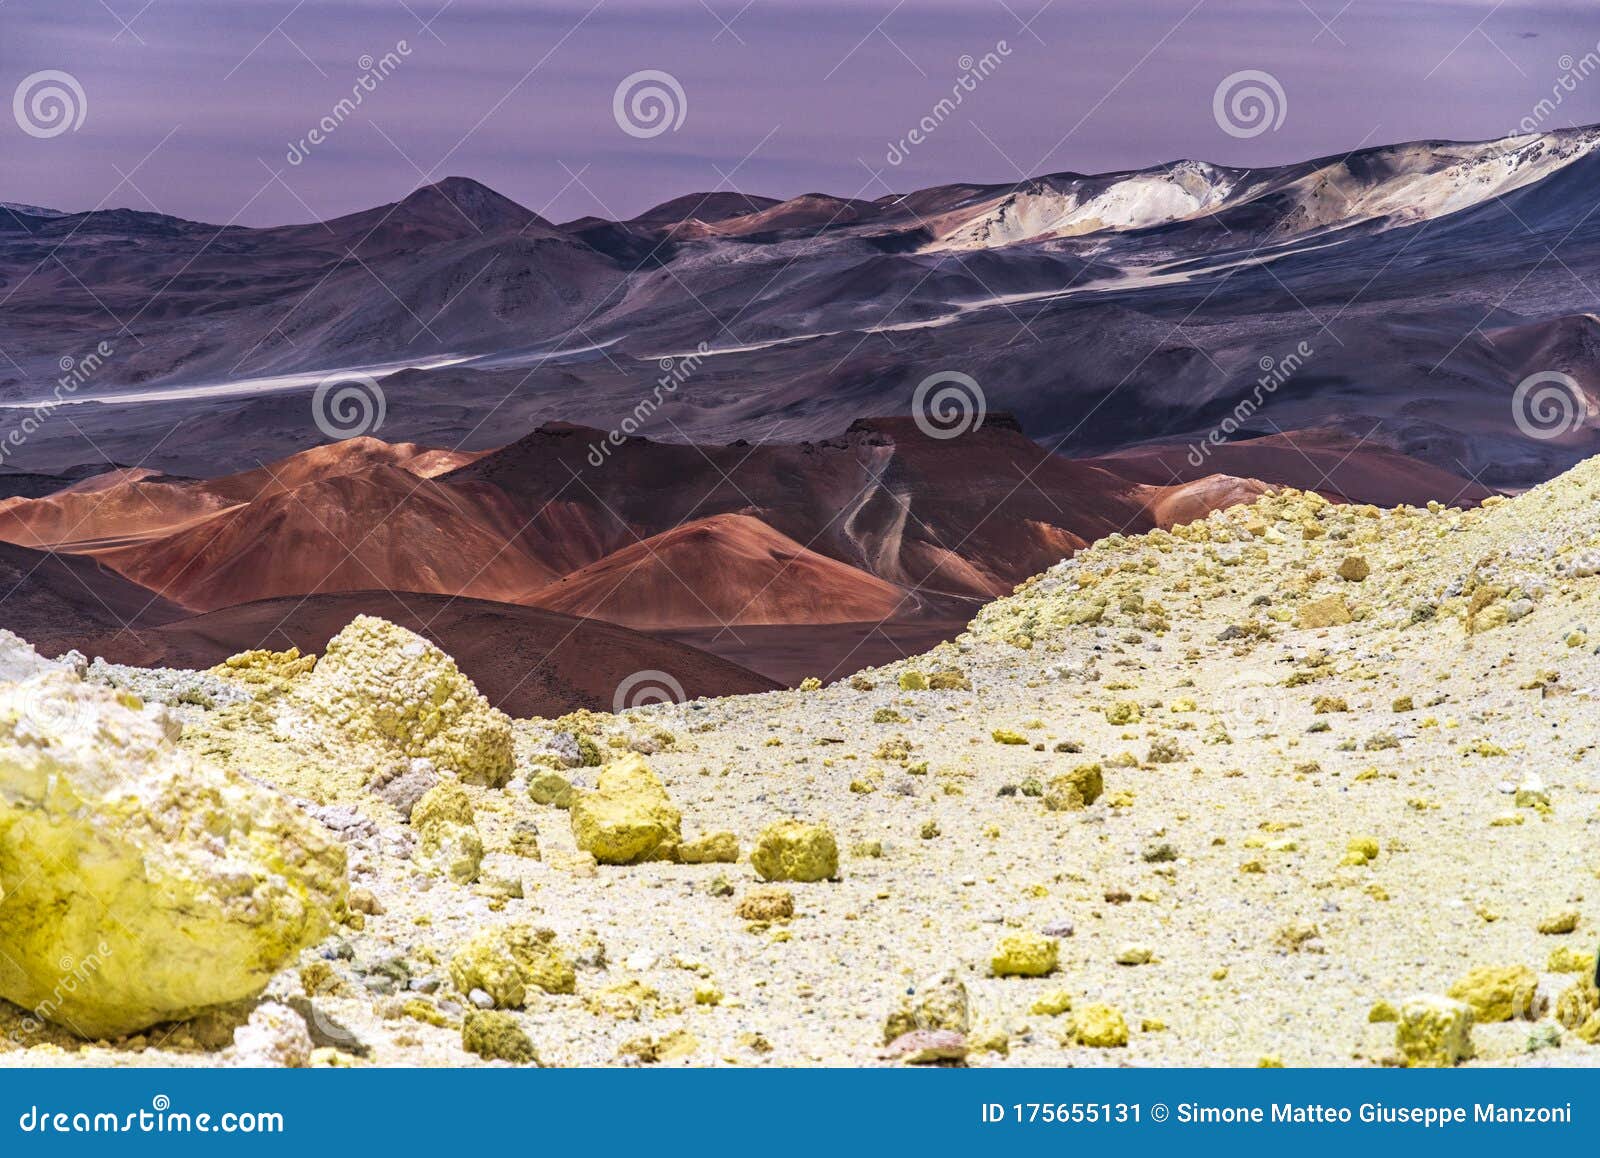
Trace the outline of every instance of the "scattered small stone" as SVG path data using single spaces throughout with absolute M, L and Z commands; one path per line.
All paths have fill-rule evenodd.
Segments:
M 957 970 L 948 968 L 928 976 L 904 993 L 886 1019 L 884 1027 L 884 1042 L 889 1043 L 915 1030 L 939 1030 L 964 1035 L 971 1029 L 971 1006 L 968 991 Z
M 939 1029 L 918 1029 L 899 1036 L 885 1048 L 885 1056 L 896 1058 L 909 1065 L 952 1064 L 964 1062 L 969 1051 L 965 1036 L 960 1033 Z
M 1573 933 L 1577 928 L 1582 915 L 1575 909 L 1565 909 L 1547 914 L 1538 922 L 1537 932 L 1547 935 L 1563 935 Z
M 1017 933 L 1002 938 L 991 955 L 991 971 L 995 977 L 1015 976 L 1032 977 L 1046 976 L 1056 970 L 1059 957 L 1059 944 L 1055 939 L 1029 933 Z
M 749 921 L 767 922 L 791 919 L 795 913 L 795 900 L 792 892 L 785 888 L 773 886 L 753 888 L 740 899 L 736 907 L 736 916 Z
M 1052 811 L 1072 811 L 1084 809 L 1095 802 L 1104 790 L 1103 770 L 1099 763 L 1080 765 L 1069 771 L 1051 778 L 1044 799 L 1045 807 Z
M 1530 1030 L 1525 1043 L 1525 1052 L 1534 1053 L 1545 1049 L 1560 1048 L 1563 1036 L 1562 1027 L 1554 1021 L 1544 1020 L 1535 1024 Z
M 1129 1039 L 1129 1032 L 1122 1014 L 1115 1007 L 1101 1003 L 1091 1003 L 1080 1008 L 1074 1014 L 1074 1031 L 1077 1042 L 1081 1045 L 1092 1048 L 1115 1048 L 1127 1046 Z
M 462 1023 L 462 1046 L 465 1051 L 489 1060 L 502 1060 L 517 1065 L 539 1065 L 539 1060 L 532 1042 L 514 1015 L 504 1011 L 474 1009 L 467 1012 Z
M 1503 1022 L 1532 1016 L 1535 1012 L 1538 978 L 1532 969 L 1521 965 L 1502 967 L 1484 966 L 1473 969 L 1449 988 L 1449 996 L 1470 1006 L 1477 1021 L 1485 1023 Z
M 825 824 L 786 819 L 769 825 L 761 834 L 751 855 L 751 865 L 763 880 L 784 880 L 802 882 L 813 882 L 837 878 L 839 870 L 837 845 L 831 829 Z
M 1137 966 L 1150 963 L 1154 958 L 1154 952 L 1148 945 L 1130 943 L 1122 946 L 1118 951 L 1115 958 L 1117 964 L 1125 966 Z
M 1461 1001 L 1435 995 L 1418 995 L 1407 999 L 1401 1004 L 1396 1031 L 1396 1045 L 1406 1067 L 1451 1067 L 1473 1056 L 1474 1050 L 1471 1034 L 1474 1018 L 1473 1008 Z
M 1070 991 L 1065 989 L 1054 989 L 1035 999 L 1030 1008 L 1030 1013 L 1041 1016 L 1058 1016 L 1070 1011 L 1073 1005 L 1073 997 Z
M 1348 582 L 1361 582 L 1370 576 L 1370 567 L 1364 556 L 1352 555 L 1343 559 L 1337 569 L 1337 573 L 1340 578 Z
M 740 852 L 737 836 L 731 832 L 720 831 L 708 834 L 678 846 L 678 857 L 684 864 L 716 863 L 736 863 Z

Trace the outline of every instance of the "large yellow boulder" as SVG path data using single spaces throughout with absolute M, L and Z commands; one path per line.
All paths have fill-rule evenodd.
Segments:
M 649 860 L 672 860 L 681 841 L 681 813 L 672 803 L 663 784 L 640 755 L 631 753 L 601 768 L 594 791 L 575 794 L 570 810 L 573 835 L 579 849 L 591 853 L 600 863 L 631 864 Z
M 256 995 L 294 954 L 319 940 L 346 903 L 346 858 L 341 844 L 282 796 L 209 764 L 195 763 L 173 743 L 181 727 L 162 707 L 145 707 L 129 693 L 83 684 L 72 673 L 56 672 L 0 687 L 0 997 L 88 1037 L 113 1037 Z
M 1531 1015 L 1535 1005 L 1538 983 L 1537 974 L 1526 965 L 1503 966 L 1486 966 L 1475 968 L 1450 987 L 1448 995 L 1471 1006 L 1477 1021 L 1484 1023 L 1503 1022 Z
M 1465 1002 L 1435 995 L 1418 995 L 1405 1000 L 1400 1007 L 1395 1042 L 1407 1067 L 1450 1067 L 1471 1057 L 1474 1053 L 1471 1033 L 1474 1017 L 1472 1007 Z
M 838 876 L 839 868 L 837 843 L 830 827 L 824 823 L 815 823 L 796 820 L 774 822 L 762 831 L 750 856 L 751 865 L 762 879 L 812 882 L 832 879 Z
M 313 670 L 295 680 L 288 697 L 292 712 L 302 714 L 334 756 L 342 746 L 357 745 L 409 758 L 427 758 L 465 783 L 499 787 L 509 781 L 514 767 L 510 718 L 490 705 L 447 654 L 419 635 L 380 618 L 361 615 L 332 638 Z M 288 719 L 285 726 L 293 728 L 300 722 Z

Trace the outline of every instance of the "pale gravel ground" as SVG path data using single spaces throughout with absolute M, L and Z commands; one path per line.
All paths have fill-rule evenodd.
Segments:
M 1549 487 L 1483 513 L 1366 517 L 1359 511 L 1322 512 L 1320 525 L 1347 540 L 1301 540 L 1297 525 L 1238 510 L 1212 519 L 1206 542 L 1105 542 L 983 614 L 959 645 L 873 675 L 877 689 L 831 688 L 649 709 L 604 721 L 610 734 L 638 739 L 665 727 L 677 742 L 648 759 L 684 812 L 684 836 L 730 828 L 747 847 L 765 823 L 790 815 L 831 822 L 843 853 L 841 881 L 793 886 L 798 912 L 784 941 L 735 917 L 736 897 L 711 897 L 705 885 L 724 871 L 740 894 L 757 880 L 748 864 L 590 866 L 575 854 L 566 812 L 532 803 L 520 788 L 472 790 L 489 855 L 483 876 L 520 878 L 526 895 L 494 911 L 481 890 L 423 877 L 394 851 L 407 835 L 395 812 L 368 796 L 359 801 L 380 832 L 352 842 L 352 884 L 368 886 L 388 911 L 343 934 L 355 961 L 335 961 L 352 995 L 315 1001 L 370 1047 L 374 1064 L 473 1065 L 454 1026 L 434 1027 L 398 1014 L 398 1001 L 364 992 L 356 966 L 399 953 L 418 975 L 445 979 L 437 999 L 453 1002 L 445 963 L 459 942 L 489 924 L 524 920 L 554 928 L 571 947 L 590 929 L 605 943 L 606 966 L 579 968 L 578 995 L 534 999 L 522 1021 L 546 1065 L 614 1065 L 625 1040 L 687 1028 L 699 1044 L 684 1064 L 880 1064 L 883 1019 L 907 984 L 946 965 L 961 969 L 983 1023 L 1010 1031 L 1010 1055 L 974 1054 L 972 1065 L 1253 1065 L 1269 1054 L 1292 1066 L 1377 1064 L 1393 1045 L 1393 1026 L 1366 1024 L 1372 1002 L 1443 990 L 1474 965 L 1543 965 L 1557 945 L 1594 952 L 1600 849 L 1599 577 L 1564 579 L 1556 564 L 1600 539 L 1600 464 L 1587 464 Z M 1133 1033 L 1127 1049 L 1095 1050 L 1057 1041 L 1066 1020 L 1029 1014 L 1034 998 L 1056 987 L 1121 1008 Z M 1130 751 L 1143 766 L 1105 768 L 1106 796 L 1086 811 L 1057 813 L 999 788 Z M 1074 925 L 1053 978 L 988 978 L 988 954 L 1000 935 L 1064 920 Z M 6 1064 L 210 1064 L 181 1028 L 161 1048 L 83 1047 L 57 1036 Z M 1526 617 L 1469 637 L 1446 596 L 1479 563 L 1481 574 L 1536 596 Z M 1596 1065 L 1600 1051 L 1568 1033 L 1562 1049 L 1525 1054 L 1529 1022 L 1476 1027 L 1479 1065 Z M 635 1022 L 589 1012 L 584 995 L 633 976 L 657 989 L 663 1008 Z M 1311 631 L 1267 617 L 1337 591 L 1364 617 L 1349 625 Z M 961 666 L 976 690 L 900 692 L 893 678 L 904 666 L 930 671 L 945 661 Z M 1540 776 L 1554 805 L 1549 815 L 1514 808 L 1504 788 Z M 537 822 L 543 862 L 504 852 L 516 820 Z M 1317 924 L 1317 951 L 1285 951 L 1273 935 L 1297 919 Z M 917 777 L 873 751 L 901 735 L 930 769 Z M 1165 607 L 1166 631 L 1119 607 L 1123 587 Z M 1370 867 L 1340 866 L 1348 840 L 1376 836 L 1383 851 Z M 1066 625 L 1062 620 L 1107 588 L 1115 589 L 1102 624 Z M 1540 917 L 1572 906 L 1584 914 L 1574 935 L 1539 935 Z M 1257 617 L 1273 638 L 1219 643 L 1218 632 Z M 1103 707 L 1130 698 L 1145 706 L 1141 723 L 1111 726 Z M 1319 649 L 1332 661 L 1325 679 L 1282 686 Z M 1331 573 L 1348 553 L 1369 559 L 1372 577 L 1348 584 Z M 1175 739 L 1187 753 L 1173 764 L 1142 761 L 1154 739 Z M 1132 968 L 1113 962 L 1125 942 L 1150 945 L 1156 961 Z M 694 1006 L 691 993 L 704 974 L 726 994 L 719 1007 Z M 1140 851 L 1164 840 L 1180 853 L 1173 864 L 1145 864 Z M 1016 728 L 1045 749 L 994 743 L 992 728 Z M 1313 698 L 1342 695 L 1350 711 L 1314 716 Z M 1402 627 L 1418 604 L 1445 603 L 1432 622 Z M 1381 730 L 1399 738 L 1398 748 L 1366 752 L 1359 744 Z M 1098 655 L 1098 679 L 1052 676 Z M 1548 695 L 1522 688 L 1542 669 L 1560 672 Z M 1540 990 L 1552 1000 L 1576 978 L 1543 973 Z M 1296 841 L 1293 852 L 1245 847 L 1252 838 Z M 298 994 L 299 979 L 287 969 L 268 993 Z M 881 840 L 881 860 L 850 853 L 861 840 Z M 903 725 L 871 722 L 887 706 L 910 718 Z M 1464 754 L 1477 741 L 1496 743 L 1506 755 Z M 1564 642 L 1581 625 L 1596 633 L 1583 647 Z M 1408 693 L 1417 710 L 1397 715 L 1390 701 Z M 1082 755 L 1053 753 L 1056 740 L 1077 741 Z M 875 779 L 877 792 L 851 793 L 855 779 Z M 1205 743 L 1219 723 L 1233 742 Z M 1491 828 L 1508 811 L 1525 823 Z M 1079 575 L 1106 576 L 1079 592 Z

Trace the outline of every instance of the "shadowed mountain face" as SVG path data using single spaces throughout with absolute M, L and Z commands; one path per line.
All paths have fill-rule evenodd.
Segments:
M 1010 185 L 951 185 L 865 201 L 815 193 L 784 201 L 724 192 L 673 199 L 627 222 L 586 218 L 558 227 L 467 178 L 451 178 L 376 209 L 313 225 L 225 229 L 125 210 L 73 215 L 0 214 L 0 344 L 16 362 L 0 380 L 0 402 L 48 397 L 63 355 L 80 356 L 113 331 L 115 352 L 73 396 L 125 401 L 73 408 L 74 423 L 48 422 L 6 465 L 57 474 L 91 460 L 80 430 L 117 461 L 205 477 L 323 442 L 308 395 L 323 374 L 365 369 L 383 381 L 383 439 L 484 450 L 551 419 L 680 442 L 825 440 L 861 414 L 909 414 L 927 375 L 958 370 L 976 380 L 987 410 L 1014 412 L 1039 443 L 1080 459 L 1156 446 L 1189 448 L 1220 427 L 1241 448 L 1296 431 L 1396 452 L 1493 487 L 1523 487 L 1600 448 L 1589 417 L 1600 378 L 1600 306 L 1589 290 L 1600 267 L 1600 131 L 1575 129 L 1478 144 L 1420 141 L 1259 170 L 1183 161 L 1131 173 L 1048 175 Z M 1551 429 L 1526 420 L 1522 381 L 1550 371 L 1566 375 L 1568 404 Z M 1268 469 L 1226 469 L 1275 481 Z
M 70 649 L 88 633 L 117 641 L 118 646 L 138 646 L 153 627 L 176 621 L 189 613 L 183 608 L 125 579 L 92 559 L 37 551 L 3 542 L 0 546 L 0 624 L 33 643 L 42 653 L 54 655 Z

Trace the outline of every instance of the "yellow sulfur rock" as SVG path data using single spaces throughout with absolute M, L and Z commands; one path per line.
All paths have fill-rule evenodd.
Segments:
M 774 886 L 765 886 L 752 889 L 741 898 L 735 908 L 736 915 L 743 920 L 765 922 L 791 919 L 795 913 L 794 897 L 790 890 Z
M 475 814 L 470 798 L 459 784 L 452 781 L 445 781 L 428 790 L 413 806 L 410 818 L 412 825 L 418 832 L 442 821 L 471 826 L 475 821 Z
M 512 736 L 509 718 L 488 703 L 448 655 L 419 635 L 379 618 L 361 615 L 332 638 L 313 671 L 296 681 L 285 700 L 322 734 L 322 744 L 336 760 L 348 758 L 343 749 L 354 743 L 410 758 L 425 758 L 467 783 L 499 787 L 509 781 L 513 767 Z
M 1579 973 L 1592 975 L 1595 971 L 1596 961 L 1595 956 L 1569 946 L 1561 946 L 1551 952 L 1547 962 L 1547 971 L 1554 973 Z
M 1049 781 L 1044 799 L 1045 807 L 1053 811 L 1080 810 L 1095 802 L 1104 790 L 1103 772 L 1100 763 L 1082 764 L 1068 772 L 1055 776 Z
M 1340 578 L 1349 582 L 1362 582 L 1370 575 L 1370 566 L 1364 557 L 1357 555 L 1346 556 L 1337 569 L 1337 573 Z
M 570 808 L 574 795 L 574 788 L 567 778 L 552 770 L 544 770 L 529 777 L 527 790 L 530 798 L 536 803 L 564 809 Z
M 1555 1019 L 1566 1028 L 1577 1030 L 1600 1011 L 1600 992 L 1591 976 L 1584 976 L 1573 983 L 1557 999 L 1554 1011 Z
M 928 689 L 933 690 L 948 690 L 971 691 L 973 687 L 969 677 L 961 670 L 954 668 L 946 668 L 935 672 L 928 678 Z
M 255 995 L 302 948 L 319 940 L 346 905 L 346 857 L 341 845 L 280 795 L 211 765 L 193 762 L 172 743 L 179 725 L 162 707 L 140 707 L 136 698 L 82 683 L 69 672 L 54 672 L 0 687 L 0 968 L 0 997 L 90 1036 L 113 1037 Z
M 313 670 L 317 661 L 314 655 L 302 655 L 298 648 L 292 647 L 285 651 L 277 652 L 266 649 L 255 649 L 233 655 L 208 670 L 210 674 L 243 684 L 258 693 L 286 690 L 290 681 Z
M 1418 995 L 1407 999 L 1401 1005 L 1396 1031 L 1396 1045 L 1406 1067 L 1450 1067 L 1474 1055 L 1471 1033 L 1474 1017 L 1472 1008 L 1464 1002 L 1434 995 Z
M 600 863 L 631 864 L 649 860 L 673 860 L 681 839 L 681 813 L 672 804 L 663 784 L 639 755 L 631 753 L 601 768 L 595 791 L 577 794 L 570 809 L 572 829 L 578 849 L 591 853 Z
M 1600 1012 L 1592 1015 L 1574 1031 L 1576 1036 L 1586 1044 L 1595 1045 L 1600 1044 Z
M 1048 975 L 1056 970 L 1059 957 L 1059 942 L 1055 939 L 1032 933 L 1017 933 L 1001 938 L 991 956 L 991 971 L 995 977 L 1014 976 L 1036 977 Z
M 1079 1044 L 1093 1048 L 1114 1048 L 1127 1046 L 1130 1032 L 1122 1015 L 1115 1007 L 1101 1003 L 1092 1003 L 1079 1008 L 1074 1015 L 1074 1033 Z
M 751 865 L 762 879 L 812 882 L 836 878 L 839 873 L 837 844 L 830 828 L 825 823 L 812 823 L 796 820 L 786 820 L 772 823 L 761 833 L 750 857 Z
M 1108 724 L 1120 726 L 1138 722 L 1142 719 L 1142 708 L 1136 701 L 1127 700 L 1114 703 L 1105 708 L 1105 717 Z
M 470 884 L 478 879 L 484 854 L 484 845 L 475 825 L 472 805 L 463 788 L 453 781 L 446 781 L 428 790 L 413 807 L 410 821 L 420 840 L 414 862 L 423 870 L 437 873 L 459 884 Z
M 1537 928 L 1539 933 L 1549 935 L 1565 935 L 1575 931 L 1581 919 L 1580 914 L 1576 909 L 1568 909 L 1549 913 L 1538 922 Z
M 1485 1023 L 1502 1022 L 1529 1015 L 1534 1005 L 1538 979 L 1533 970 L 1524 965 L 1503 967 L 1486 966 L 1473 969 L 1448 989 L 1449 996 L 1470 1005 L 1477 1021 Z
M 1347 842 L 1347 851 L 1340 864 L 1350 866 L 1364 866 L 1377 859 L 1380 852 L 1378 841 L 1372 837 L 1356 837 Z
M 1042 1016 L 1058 1016 L 1071 1010 L 1073 1005 L 1073 997 L 1068 989 L 1055 989 L 1036 999 L 1029 1008 L 1031 1013 Z
M 721 831 L 708 834 L 680 845 L 678 849 L 678 859 L 687 864 L 716 863 L 735 863 L 739 858 L 739 844 L 736 835 L 731 832 Z
M 904 1035 L 919 1030 L 935 1030 L 966 1034 L 972 1025 L 971 1006 L 967 989 L 957 972 L 952 969 L 933 974 L 923 979 L 904 993 L 885 1021 L 883 1038 L 885 1045 Z
M 576 978 L 573 966 L 559 947 L 553 930 L 523 925 L 480 931 L 453 955 L 449 967 L 452 983 L 464 995 L 478 988 L 489 994 L 498 1008 L 520 1008 L 525 1004 L 528 990 L 534 987 L 556 995 L 575 992 Z
M 1317 600 L 1302 604 L 1296 613 L 1296 626 L 1303 629 L 1316 629 L 1352 623 L 1353 617 L 1351 611 L 1343 595 L 1336 594 Z
M 518 1065 L 540 1065 L 539 1060 L 532 1042 L 513 1015 L 499 1010 L 474 1010 L 467 1012 L 462 1025 L 462 1045 L 464 1050 L 490 1060 L 502 1060 Z

